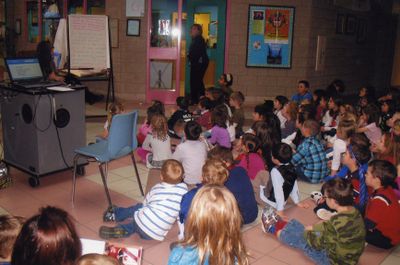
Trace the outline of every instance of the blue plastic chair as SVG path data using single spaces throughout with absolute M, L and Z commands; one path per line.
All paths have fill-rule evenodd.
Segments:
M 100 141 L 94 144 L 79 148 L 75 150 L 73 178 L 72 197 L 72 203 L 74 203 L 76 184 L 76 177 L 77 165 L 79 158 L 83 157 L 92 162 L 98 162 L 99 169 L 101 174 L 102 181 L 104 185 L 105 191 L 109 205 L 109 206 L 113 206 L 107 184 L 108 168 L 108 162 L 129 155 L 131 156 L 132 161 L 135 171 L 138 183 L 142 196 L 144 196 L 144 194 L 133 151 L 137 148 L 137 142 L 136 135 L 137 127 L 138 111 L 136 110 L 129 113 L 115 115 L 112 120 L 110 129 L 108 139 Z

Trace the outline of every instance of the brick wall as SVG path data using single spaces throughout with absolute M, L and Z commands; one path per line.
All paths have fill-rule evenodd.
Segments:
M 228 16 L 230 27 L 230 36 L 228 60 L 228 71 L 235 75 L 234 89 L 243 91 L 247 102 L 259 102 L 266 98 L 272 98 L 279 94 L 290 96 L 295 92 L 298 80 L 305 79 L 310 80 L 312 89 L 324 87 L 335 78 L 340 78 L 345 81 L 350 91 L 355 91 L 361 84 L 370 83 L 380 87 L 389 85 L 391 73 L 396 20 L 391 17 L 390 11 L 383 15 L 342 10 L 333 6 L 333 0 L 272 0 L 268 1 L 258 0 L 231 0 L 231 12 Z M 248 21 L 248 7 L 250 3 L 264 5 L 295 6 L 295 19 L 291 69 L 253 68 L 246 68 L 247 25 Z M 106 0 L 106 12 L 110 17 L 119 19 L 119 48 L 112 48 L 112 55 L 115 77 L 115 87 L 118 98 L 143 101 L 145 99 L 147 16 L 141 19 L 140 37 L 126 37 L 125 0 Z M 356 35 L 336 35 L 336 16 L 338 12 L 353 15 L 367 19 L 368 23 L 368 38 L 364 44 L 357 44 L 355 40 Z M 26 30 L 25 4 L 15 4 L 15 18 L 22 18 L 22 34 L 16 41 L 17 50 L 35 50 L 36 44 L 27 43 Z M 326 58 L 324 71 L 317 72 L 314 70 L 318 35 L 327 36 Z M 91 90 L 106 92 L 106 82 L 88 84 Z M 18 0 L 22 3 L 27 0 Z

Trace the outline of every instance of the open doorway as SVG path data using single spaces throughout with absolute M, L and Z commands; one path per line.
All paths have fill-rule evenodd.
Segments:
M 210 62 L 204 78 L 205 87 L 215 86 L 220 75 L 224 72 L 225 56 L 225 45 L 226 17 L 227 1 L 223 0 L 149 0 L 149 27 L 147 77 L 147 86 L 146 99 L 148 102 L 154 99 L 162 100 L 165 104 L 173 104 L 177 96 L 184 96 L 190 94 L 190 70 L 187 58 L 188 49 L 191 43 L 190 30 L 192 24 L 197 23 L 203 25 L 203 36 L 207 43 L 207 52 Z

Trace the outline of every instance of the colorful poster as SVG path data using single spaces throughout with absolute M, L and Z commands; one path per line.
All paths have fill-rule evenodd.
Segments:
M 249 12 L 247 54 L 246 67 L 262 67 L 285 68 L 290 68 L 291 66 L 292 40 L 293 36 L 294 14 L 294 7 L 270 6 L 261 6 L 249 5 Z

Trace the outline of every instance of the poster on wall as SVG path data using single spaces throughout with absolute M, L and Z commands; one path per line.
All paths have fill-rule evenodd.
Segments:
M 246 65 L 248 67 L 287 68 L 291 67 L 292 44 L 293 36 L 294 17 L 295 9 L 294 7 L 277 6 L 271 6 L 249 5 L 248 24 L 247 52 Z

